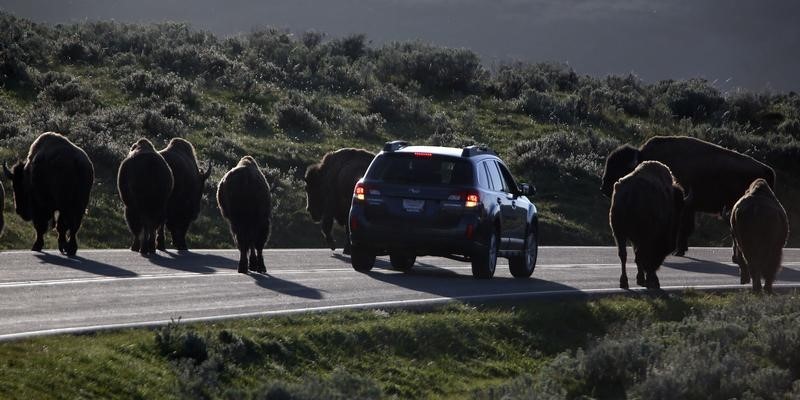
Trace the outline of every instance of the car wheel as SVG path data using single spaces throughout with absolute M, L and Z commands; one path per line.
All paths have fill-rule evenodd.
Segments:
M 405 272 L 409 272 L 412 268 L 416 260 L 416 255 L 410 254 L 390 254 L 390 262 L 393 268 L 397 270 Z
M 494 275 L 497 259 L 498 242 L 496 233 L 493 229 L 487 238 L 485 245 L 480 245 L 472 258 L 471 262 L 473 278 L 481 279 L 490 279 Z
M 516 278 L 529 278 L 535 269 L 538 253 L 538 245 L 535 234 L 532 231 L 527 234 L 524 246 L 523 253 L 519 256 L 514 256 L 509 258 L 509 265 L 511 274 Z
M 357 271 L 362 272 L 366 272 L 370 271 L 373 267 L 375 263 L 376 258 L 375 254 L 369 252 L 356 246 L 352 246 L 350 250 L 351 250 L 351 255 L 350 255 L 352 267 Z

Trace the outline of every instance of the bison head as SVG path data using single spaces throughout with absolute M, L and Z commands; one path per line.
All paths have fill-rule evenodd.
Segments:
M 633 171 L 638 164 L 639 160 L 639 150 L 629 145 L 624 145 L 619 147 L 610 153 L 606 160 L 602 181 L 601 192 L 606 196 L 610 198 L 613 192 L 614 184 L 621 178 Z
M 321 177 L 320 164 L 315 164 L 308 167 L 304 179 L 306 184 L 305 188 L 307 195 L 307 210 L 314 222 L 319 222 L 322 218 L 324 207 L 324 194 L 323 183 Z
M 14 194 L 14 200 L 17 214 L 25 221 L 29 221 L 33 218 L 32 214 L 29 196 L 29 189 L 25 179 L 24 164 L 21 162 L 17 162 L 10 171 L 4 162 L 3 165 L 4 175 L 12 182 L 12 187 Z

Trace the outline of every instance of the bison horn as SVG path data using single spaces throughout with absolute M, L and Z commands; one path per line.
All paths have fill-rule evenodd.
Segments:
M 3 162 L 3 171 L 5 175 L 8 179 L 13 179 L 13 174 L 7 167 L 7 166 L 6 162 Z

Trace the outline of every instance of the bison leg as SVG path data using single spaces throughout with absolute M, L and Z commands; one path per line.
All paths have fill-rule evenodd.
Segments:
M 330 247 L 332 251 L 336 249 L 336 243 L 332 235 L 333 219 L 332 217 L 326 215 L 322 221 L 322 232 L 325 238 L 327 243 Z
M 77 213 L 73 214 L 68 226 L 69 238 L 66 248 L 66 254 L 69 256 L 75 256 L 77 252 L 78 247 L 77 240 L 77 233 L 81 227 L 82 221 L 83 211 L 77 211 Z
M 659 280 L 655 271 L 651 271 L 653 272 L 647 272 L 646 275 L 646 287 L 649 289 L 658 289 L 660 288 L 660 284 Z
M 617 238 L 618 248 L 618 255 L 620 259 L 621 265 L 620 288 L 625 289 L 629 288 L 627 275 L 626 272 L 627 250 L 625 245 L 626 241 L 625 239 Z
M 684 256 L 688 248 L 688 237 L 693 233 L 695 222 L 695 214 L 693 209 L 687 207 L 682 211 L 679 224 L 678 231 L 675 255 L 678 256 Z
M 186 242 L 186 236 L 188 229 L 188 224 L 168 223 L 167 227 L 171 234 L 173 246 L 180 251 L 184 251 L 188 250 L 188 246 Z
M 155 239 L 156 234 L 153 228 L 143 229 L 143 235 L 142 242 L 140 250 L 140 254 L 145 255 L 151 254 L 155 253 L 156 243 L 155 244 L 156 238 Z
M 247 247 L 240 244 L 239 243 L 240 258 L 239 262 L 238 271 L 240 273 L 248 273 Z
M 60 212 L 56 222 L 57 240 L 59 250 L 62 254 L 66 254 L 67 250 L 67 230 L 68 225 L 66 221 L 67 217 L 66 217 L 64 212 Z
M 165 241 L 164 224 L 160 224 L 157 229 L 155 248 L 162 251 L 166 251 Z
M 251 253 L 251 264 L 250 269 L 261 273 L 266 273 L 266 269 L 263 258 L 263 249 L 265 245 L 268 238 L 269 232 L 269 227 L 267 224 L 266 228 L 263 228 L 258 234 L 256 238 L 254 246 L 253 253 Z M 253 259 L 253 255 L 255 258 Z
M 755 293 L 760 294 L 762 290 L 761 275 L 759 268 L 750 268 L 750 276 L 751 274 L 753 292 Z
M 38 215 L 34 217 L 34 221 L 33 222 L 36 233 L 36 238 L 31 250 L 37 252 L 41 252 L 44 245 L 44 235 L 47 231 L 50 223 L 49 216 Z
M 345 255 L 349 255 L 351 254 L 350 233 L 349 224 L 345 225 L 346 234 L 345 243 L 344 242 L 343 253 Z
M 138 216 L 132 209 L 126 208 L 124 214 L 127 224 L 131 232 L 133 237 L 132 242 L 130 249 L 131 251 L 138 252 L 141 250 L 141 243 L 140 239 L 142 232 L 142 226 Z

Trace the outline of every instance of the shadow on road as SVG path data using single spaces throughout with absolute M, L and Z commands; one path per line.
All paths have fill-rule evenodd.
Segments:
M 134 272 L 108 264 L 84 258 L 80 256 L 67 257 L 63 256 L 46 253 L 38 253 L 33 255 L 43 263 L 56 265 L 74 269 L 93 274 L 112 277 L 134 277 L 139 275 Z
M 153 264 L 163 267 L 187 272 L 204 273 L 215 273 L 217 268 L 232 269 L 238 269 L 238 261 L 228 258 L 216 255 L 195 253 L 190 251 L 160 251 L 155 255 L 144 257 Z
M 278 292 L 289 296 L 298 297 L 309 299 L 319 300 L 323 298 L 322 292 L 316 289 L 290 281 L 282 279 L 270 274 L 264 274 L 250 273 L 249 276 L 254 279 L 255 283 L 260 287 Z
M 684 257 L 692 261 L 686 262 L 665 262 L 663 266 L 674 269 L 689 272 L 711 274 L 730 275 L 738 278 L 740 274 L 738 266 L 713 261 L 690 257 Z M 776 281 L 783 281 L 800 282 L 800 271 L 784 267 L 776 277 Z
M 415 264 L 412 270 L 406 273 L 393 272 L 388 262 L 384 262 L 388 271 L 374 270 L 365 274 L 372 278 L 380 281 L 419 292 L 423 292 L 445 297 L 453 297 L 484 296 L 526 294 L 533 292 L 539 292 L 543 295 L 551 295 L 556 296 L 562 294 L 576 295 L 579 289 L 556 282 L 538 279 L 534 277 L 526 279 L 518 279 L 510 277 L 495 277 L 489 280 L 479 280 L 472 277 L 471 273 L 463 274 L 453 270 L 419 262 Z M 497 268 L 508 268 L 502 265 Z

